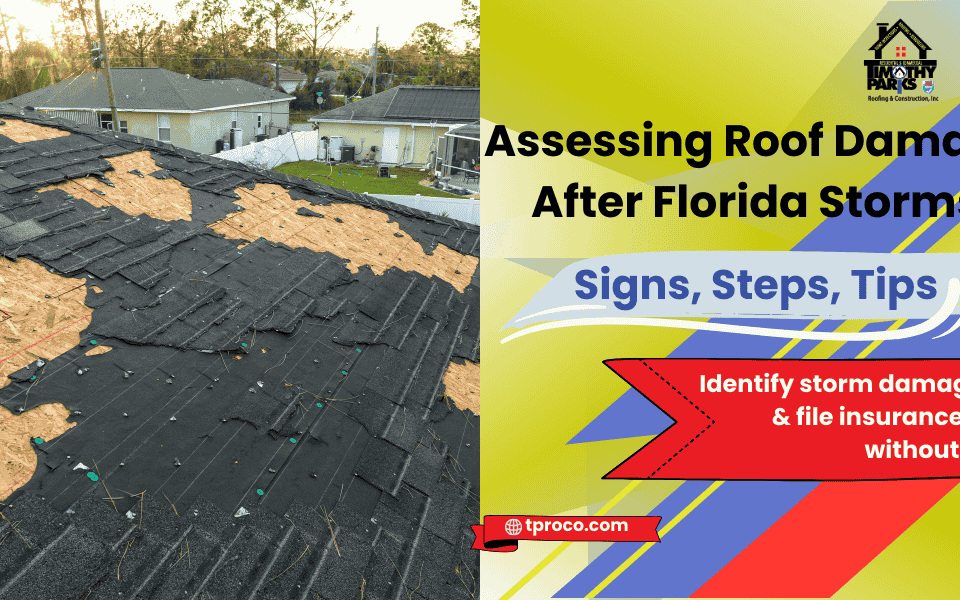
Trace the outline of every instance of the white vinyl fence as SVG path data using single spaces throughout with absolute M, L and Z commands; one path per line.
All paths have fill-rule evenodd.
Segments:
M 480 203 L 477 199 L 463 198 L 447 198 L 420 196 L 373 194 L 378 198 L 439 215 L 444 215 L 448 217 L 476 225 L 480 225 Z
M 214 154 L 215 157 L 234 161 L 249 165 L 267 169 L 272 169 L 282 164 L 304 160 L 316 160 L 318 155 L 317 151 L 318 131 L 296 131 L 284 135 Z
M 271 170 L 278 165 L 301 160 L 317 160 L 317 131 L 308 132 L 294 132 L 213 155 L 217 157 Z M 376 197 L 403 205 L 477 225 L 480 223 L 480 204 L 478 200 L 467 198 L 446 198 L 406 195 L 387 195 L 375 194 Z

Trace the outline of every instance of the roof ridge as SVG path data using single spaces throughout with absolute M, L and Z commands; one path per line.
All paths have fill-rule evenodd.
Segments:
M 184 109 L 190 110 L 194 110 L 191 105 L 187 100 L 180 92 L 175 82 L 171 80 L 168 74 L 174 74 L 179 76 L 181 74 L 165 69 L 160 69 L 161 74 L 167 79 L 174 91 L 177 96 L 181 101 L 184 106 Z M 190 78 L 189 75 L 185 77 Z

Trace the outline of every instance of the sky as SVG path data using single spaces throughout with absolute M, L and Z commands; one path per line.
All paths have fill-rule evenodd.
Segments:
M 462 29 L 454 28 L 453 23 L 462 18 L 460 0 L 436 0 L 429 2 L 418 0 L 403 2 L 395 0 L 349 0 L 347 8 L 355 12 L 352 21 L 339 32 L 331 45 L 355 49 L 373 47 L 377 25 L 381 43 L 392 47 L 401 46 L 409 39 L 415 27 L 424 21 L 432 21 L 456 31 L 455 41 L 459 47 L 466 39 Z M 50 44 L 50 25 L 59 18 L 60 13 L 58 7 L 45 7 L 31 0 L 3 2 L 3 13 L 17 18 L 10 33 L 12 42 L 17 23 L 21 23 L 29 29 L 28 39 L 39 39 L 45 43 Z M 142 4 L 148 5 L 163 18 L 170 20 L 176 19 L 175 0 L 144 0 Z M 124 13 L 131 3 L 120 0 L 101 0 L 103 11 Z M 243 0 L 234 0 L 230 3 L 238 10 L 243 4 Z M 92 9 L 93 0 L 88 3 Z

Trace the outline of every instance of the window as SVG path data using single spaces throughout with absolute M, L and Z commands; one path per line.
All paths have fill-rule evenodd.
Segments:
M 164 142 L 171 142 L 171 128 L 169 115 L 158 115 L 158 140 Z
M 906 47 L 897 46 L 896 49 L 896 56 L 899 57 L 906 57 Z
M 98 122 L 100 127 L 106 129 L 113 130 L 113 126 L 112 113 L 100 113 L 98 116 Z M 121 120 L 119 131 L 124 133 L 128 133 L 128 128 L 127 121 Z
M 258 135 L 263 133 L 263 117 L 262 113 L 258 113 L 257 116 L 257 133 Z

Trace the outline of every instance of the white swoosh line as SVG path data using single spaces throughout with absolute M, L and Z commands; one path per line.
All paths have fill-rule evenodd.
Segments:
M 542 311 L 516 319 L 517 322 L 521 321 L 546 314 L 568 311 L 569 310 L 602 310 L 608 307 L 605 305 L 573 305 L 569 306 L 559 307 Z
M 561 328 L 600 325 L 652 326 L 711 331 L 791 339 L 826 341 L 884 341 L 904 339 L 927 333 L 940 325 L 950 316 L 960 300 L 960 280 L 953 278 L 949 281 L 946 297 L 944 303 L 934 316 L 918 325 L 902 329 L 872 332 L 853 332 L 845 333 L 790 330 L 771 328 L 669 319 L 637 317 L 582 318 L 557 321 L 532 326 L 505 337 L 500 343 L 503 344 L 523 336 L 541 331 Z M 945 335 L 957 329 L 960 325 L 959 321 Z

